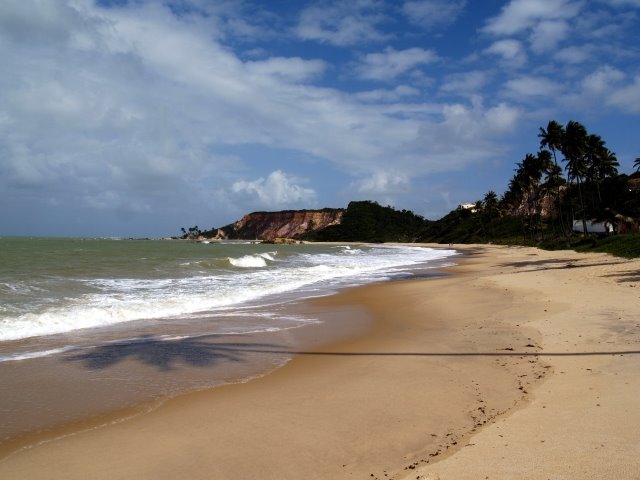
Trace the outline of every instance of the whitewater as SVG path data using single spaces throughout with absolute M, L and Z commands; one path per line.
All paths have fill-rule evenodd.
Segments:
M 126 326 L 141 328 L 161 324 L 164 332 L 174 323 L 181 330 L 190 323 L 209 323 L 191 334 L 220 333 L 228 334 L 276 330 L 304 324 L 315 320 L 278 314 L 276 306 L 300 299 L 331 294 L 341 288 L 410 275 L 418 269 L 431 269 L 455 255 L 455 251 L 408 246 L 300 244 L 296 245 L 271 245 L 254 242 L 218 242 L 202 243 L 172 240 L 159 240 L 0 238 L 0 345 L 28 339 L 75 334 Z M 0 361 L 37 357 L 37 352 L 10 352 L 0 356 Z M 64 344 L 64 352 L 73 346 Z

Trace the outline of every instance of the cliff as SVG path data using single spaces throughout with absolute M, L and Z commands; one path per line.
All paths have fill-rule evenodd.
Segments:
M 327 227 L 340 224 L 344 213 L 344 209 L 332 209 L 326 208 L 321 210 L 305 210 L 270 212 L 254 212 L 247 215 L 235 223 L 219 228 L 213 235 L 218 239 L 249 239 L 272 240 L 276 238 L 286 238 L 301 239 Z

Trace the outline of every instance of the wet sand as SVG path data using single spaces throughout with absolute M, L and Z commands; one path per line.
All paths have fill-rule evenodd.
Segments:
M 202 391 L 169 400 L 151 412 L 120 422 L 115 414 L 110 425 L 73 434 L 73 427 L 64 431 L 65 437 L 13 453 L 0 462 L 0 478 L 192 478 L 331 479 L 348 478 L 613 478 L 637 478 L 640 467 L 640 411 L 635 404 L 640 395 L 640 291 L 639 264 L 606 256 L 474 245 L 463 249 L 470 255 L 450 275 L 427 280 L 398 281 L 352 289 L 333 297 L 316 300 L 308 307 L 328 316 L 353 309 L 366 311 L 372 322 L 365 334 L 337 342 L 314 342 L 314 329 L 307 330 L 307 347 L 282 369 L 250 382 Z

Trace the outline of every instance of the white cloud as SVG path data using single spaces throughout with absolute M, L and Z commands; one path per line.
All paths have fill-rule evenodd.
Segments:
M 444 120 L 440 126 L 439 131 L 459 148 L 468 142 L 476 142 L 481 145 L 489 146 L 489 142 L 482 141 L 483 137 L 487 137 L 498 132 L 504 132 L 514 128 L 520 116 L 520 110 L 506 103 L 502 103 L 488 109 L 484 107 L 480 101 L 476 100 L 471 106 L 459 103 L 447 105 L 443 107 Z M 450 144 L 449 148 L 457 148 Z
M 585 77 L 582 83 L 582 87 L 585 94 L 589 96 L 608 94 L 617 88 L 617 84 L 625 78 L 625 74 L 619 70 L 610 66 L 606 65 Z
M 398 51 L 388 46 L 384 52 L 367 54 L 357 69 L 359 75 L 363 78 L 377 80 L 391 80 L 399 76 L 410 72 L 418 66 L 432 63 L 438 60 L 438 56 L 431 50 L 427 50 L 416 47 Z
M 562 86 L 555 82 L 546 78 L 538 76 L 521 76 L 507 81 L 505 85 L 508 95 L 515 98 L 538 97 L 548 97 L 555 96 L 561 93 L 562 89 Z
M 544 20 L 558 21 L 563 20 L 567 20 L 575 17 L 581 9 L 583 2 L 570 0 L 511 0 L 501 11 L 499 15 L 490 19 L 485 26 L 483 31 L 495 35 L 512 35 L 520 33 L 536 26 L 540 22 Z
M 553 49 L 563 40 L 569 35 L 569 25 L 564 20 L 545 20 L 536 25 L 533 29 L 530 39 L 532 49 L 537 53 L 542 53 Z
M 505 103 L 501 103 L 488 109 L 484 116 L 489 132 L 500 133 L 513 131 L 519 119 L 522 115 L 522 111 L 520 109 Z
M 514 131 L 518 126 L 522 113 L 518 107 L 506 103 L 502 103 L 486 108 L 478 97 L 474 97 L 471 104 L 461 103 L 453 103 L 440 106 L 440 121 L 436 123 L 424 123 L 420 128 L 418 144 L 423 153 L 422 163 L 428 166 L 428 172 L 455 171 L 465 167 L 503 154 L 504 147 L 493 140 L 504 134 Z
M 527 60 L 527 55 L 520 41 L 513 39 L 503 39 L 495 42 L 489 47 L 483 51 L 484 53 L 498 56 L 502 58 L 504 64 L 515 67 L 523 66 Z
M 379 3 L 372 0 L 342 0 L 324 4 L 312 5 L 301 12 L 299 22 L 295 30 L 298 37 L 307 40 L 313 40 L 334 45 L 345 46 L 374 41 L 378 42 L 388 39 L 389 35 L 382 32 L 377 26 L 385 17 L 381 12 Z
M 279 170 L 276 170 L 269 174 L 267 178 L 261 178 L 251 181 L 244 180 L 235 182 L 231 187 L 231 193 L 247 198 L 246 203 L 256 205 L 267 208 L 283 208 L 287 206 L 298 208 L 305 206 L 315 206 L 317 199 L 316 192 L 312 189 L 306 188 L 297 184 L 300 180 Z
M 592 46 L 588 44 L 582 44 L 584 45 L 566 47 L 557 51 L 553 56 L 558 61 L 570 64 L 581 64 L 591 59 L 594 55 Z
M 89 32 L 80 24 L 81 15 L 77 8 L 64 2 L 38 2 L 37 7 L 28 1 L 14 0 L 3 0 L 0 4 L 0 35 L 8 37 L 27 44 L 45 41 L 55 43 L 67 42 L 75 35 Z M 87 25 L 89 29 L 93 25 Z
M 259 76 L 276 77 L 289 82 L 302 82 L 314 78 L 326 71 L 327 65 L 324 61 L 316 60 L 306 60 L 299 58 L 292 58 L 272 57 L 262 61 L 248 62 L 246 66 L 248 73 Z
M 628 113 L 639 114 L 640 112 L 640 76 L 636 76 L 633 81 L 624 86 L 611 90 L 608 102 L 611 105 L 618 108 L 623 111 Z
M 451 93 L 455 93 L 463 95 L 473 95 L 478 93 L 489 81 L 489 73 L 482 71 L 472 71 L 463 73 L 446 76 L 440 89 L 444 92 Z
M 393 102 L 409 97 L 415 96 L 420 94 L 420 91 L 416 88 L 405 85 L 400 85 L 392 89 L 379 89 L 361 92 L 356 93 L 356 97 L 361 100 L 367 102 Z
M 453 23 L 463 10 L 466 4 L 466 0 L 413 0 L 405 2 L 402 8 L 403 12 L 411 22 L 426 28 L 431 28 L 441 25 L 447 25 Z
M 563 101 L 575 108 L 586 111 L 596 108 L 600 110 L 610 106 L 625 113 L 640 113 L 640 76 L 633 80 L 623 71 L 609 65 L 604 65 L 584 77 L 576 86 L 575 93 L 563 97 Z
M 352 188 L 355 188 L 359 193 L 373 195 L 386 195 L 404 193 L 410 190 L 410 180 L 407 175 L 396 172 L 383 171 L 379 171 L 352 184 Z

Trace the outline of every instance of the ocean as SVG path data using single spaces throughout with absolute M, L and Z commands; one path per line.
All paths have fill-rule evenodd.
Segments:
M 13 441 L 26 445 L 28 436 L 110 411 L 151 404 L 169 396 L 228 383 L 247 381 L 284 365 L 301 345 L 299 331 L 311 328 L 321 336 L 340 329 L 340 317 L 333 315 L 331 321 L 302 305 L 306 299 L 330 295 L 351 286 L 422 275 L 453 262 L 456 251 L 406 246 L 343 244 L 312 244 L 274 245 L 240 241 L 200 243 L 188 241 L 73 238 L 22 238 L 0 237 L 0 377 L 2 381 L 0 444 Z

